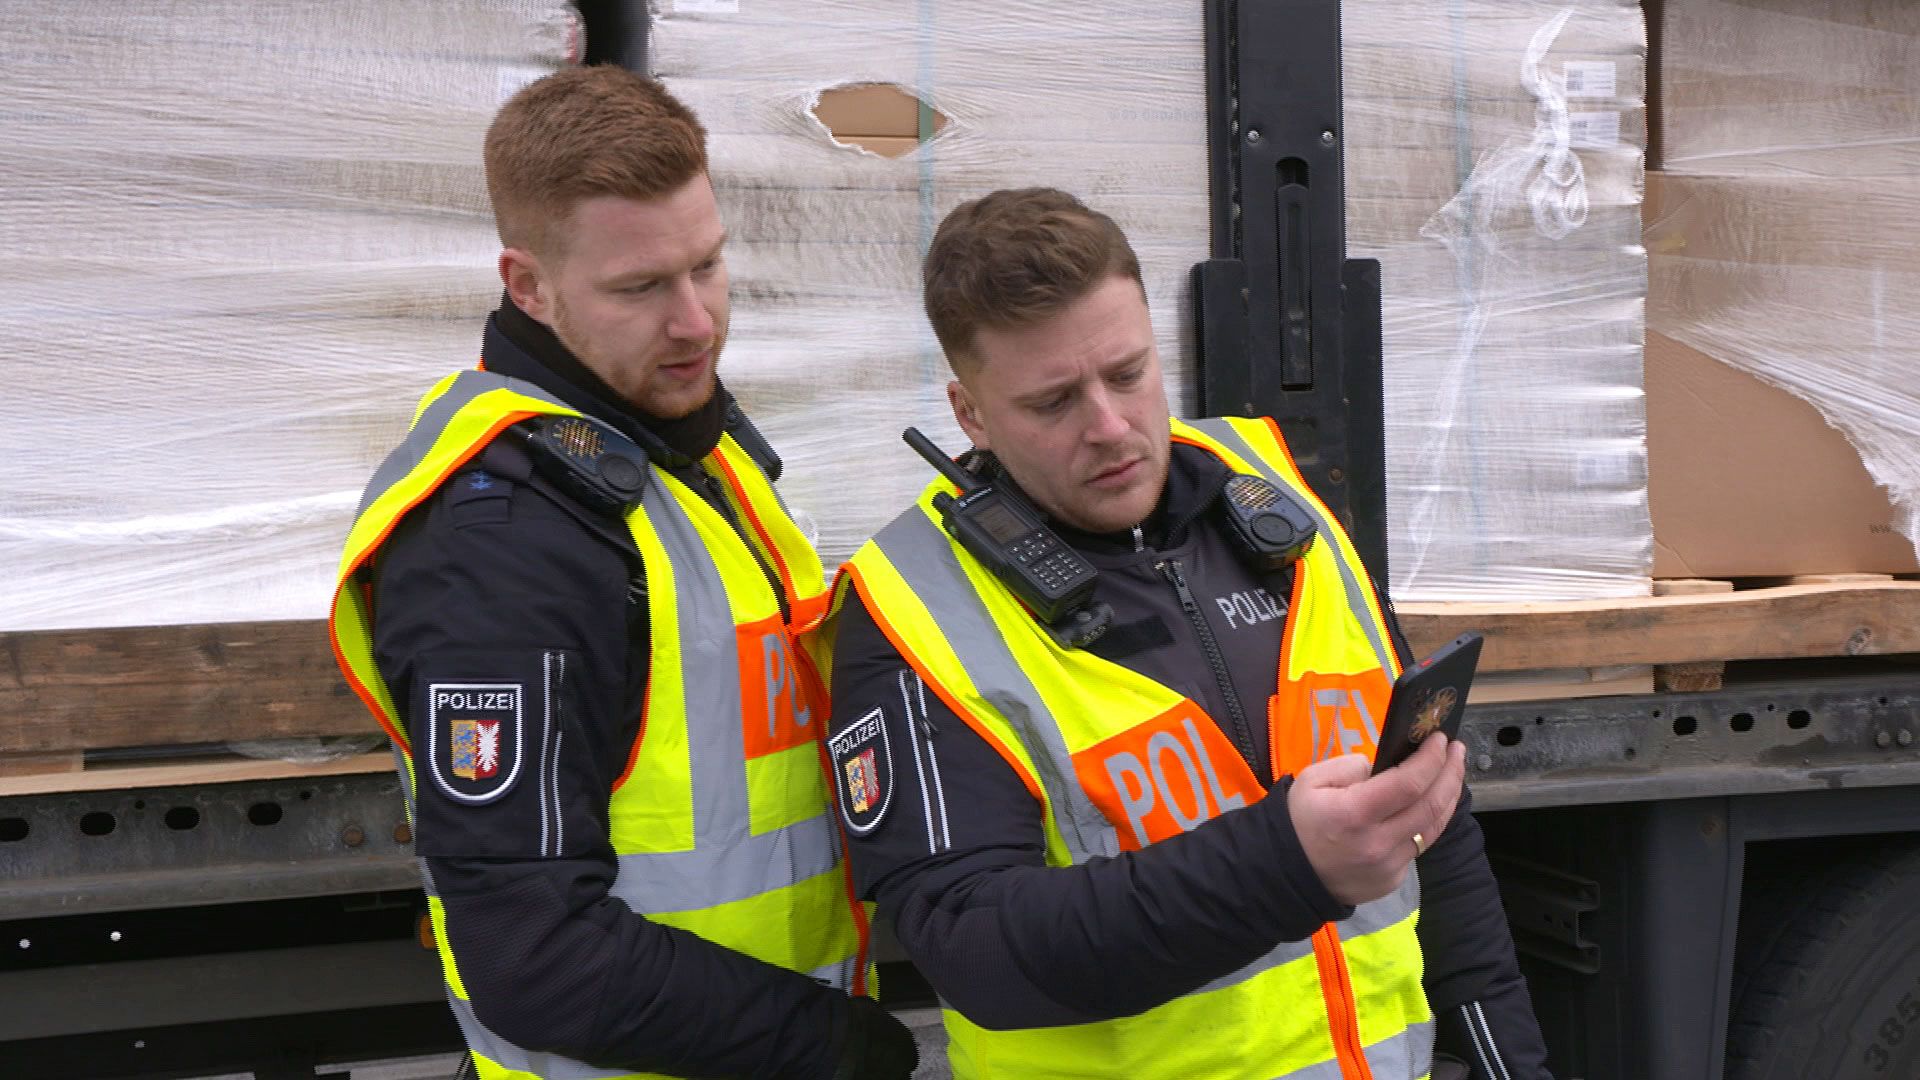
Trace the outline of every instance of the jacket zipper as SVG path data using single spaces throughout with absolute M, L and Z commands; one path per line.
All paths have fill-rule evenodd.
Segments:
M 1231 722 L 1233 738 L 1243 758 L 1263 783 L 1269 783 L 1262 763 L 1257 761 L 1250 727 L 1239 697 L 1232 683 L 1225 660 L 1217 641 L 1186 581 L 1179 560 L 1170 559 L 1157 562 L 1155 566 L 1174 588 L 1183 609 L 1197 633 L 1212 672 L 1225 700 Z
M 752 526 L 741 509 L 736 508 L 727 485 L 702 467 L 695 466 L 695 474 L 703 487 L 706 499 L 721 515 L 750 554 L 775 596 L 783 624 L 792 621 L 788 598 L 777 575 L 748 533 Z

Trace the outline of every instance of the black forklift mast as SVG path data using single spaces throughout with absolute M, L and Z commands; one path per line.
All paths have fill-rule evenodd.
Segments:
M 1387 582 L 1386 497 L 1382 380 L 1381 281 L 1378 261 L 1346 258 L 1339 0 L 1207 0 L 1205 7 L 1212 258 L 1193 268 L 1202 414 L 1272 417 L 1280 426 L 1306 480 L 1344 525 L 1377 582 Z

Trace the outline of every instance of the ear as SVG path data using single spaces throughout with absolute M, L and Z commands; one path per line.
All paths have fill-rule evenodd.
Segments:
M 955 418 L 959 426 L 969 437 L 976 448 L 983 450 L 991 449 L 989 436 L 980 419 L 978 409 L 967 389 L 956 379 L 947 384 L 947 396 Z
M 544 269 L 536 257 L 524 249 L 506 248 L 500 253 L 498 269 L 510 299 L 527 315 L 542 324 L 551 325 L 551 289 L 546 286 Z

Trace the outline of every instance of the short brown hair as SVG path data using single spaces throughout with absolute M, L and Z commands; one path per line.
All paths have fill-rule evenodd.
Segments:
M 1111 218 L 1086 206 L 1071 194 L 1050 187 L 1000 190 L 958 206 L 942 221 L 931 243 L 923 265 L 923 300 L 926 313 L 951 365 L 957 366 L 969 351 L 979 328 L 1021 328 L 1057 313 L 1112 276 L 1123 276 L 1141 285 L 1140 263 L 1123 232 Z
M 656 81 L 612 65 L 567 67 L 534 81 L 510 98 L 495 117 L 484 140 L 484 163 L 489 194 L 503 246 L 555 254 L 559 231 L 580 201 L 604 194 L 644 200 L 673 192 L 707 170 L 706 132 L 692 112 Z

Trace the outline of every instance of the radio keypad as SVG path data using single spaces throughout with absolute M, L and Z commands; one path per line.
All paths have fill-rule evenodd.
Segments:
M 1027 568 L 1031 578 L 1051 593 L 1063 592 L 1076 578 L 1078 568 L 1072 554 L 1054 537 L 1043 531 L 1036 530 L 1009 544 L 1008 552 L 1019 564 Z

